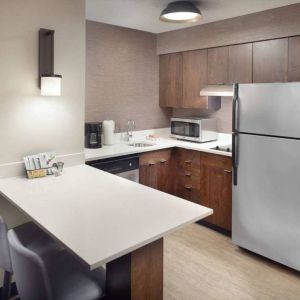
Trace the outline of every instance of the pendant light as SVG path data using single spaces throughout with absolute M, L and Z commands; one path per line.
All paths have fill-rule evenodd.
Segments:
M 168 5 L 162 12 L 160 16 L 160 20 L 166 22 L 177 23 L 181 23 L 194 22 L 199 20 L 202 16 L 200 10 L 196 7 L 194 3 L 189 1 L 176 1 L 168 4 Z

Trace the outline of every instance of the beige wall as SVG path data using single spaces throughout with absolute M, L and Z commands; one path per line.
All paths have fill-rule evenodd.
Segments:
M 29 0 L 23 1 L 11 0 L 0 2 L 0 110 L 0 164 L 22 161 L 24 155 L 45 151 L 54 151 L 58 154 L 69 154 L 83 151 L 84 90 L 85 86 L 85 0 Z M 55 30 L 55 72 L 63 76 L 61 97 L 41 97 L 38 85 L 38 32 L 41 27 Z
M 58 154 L 69 154 L 83 151 L 84 94 L 85 76 L 85 0 L 79 0 L 0 0 L 0 7 L 0 157 L 0 164 L 14 162 L 22 160 L 24 155 L 41 151 L 54 151 Z M 53 98 L 41 97 L 37 84 L 38 80 L 38 32 L 41 27 L 55 30 L 55 72 L 63 76 L 61 97 Z M 4 216 L 10 227 L 22 222 L 25 218 L 4 199 L 0 197 L 0 214 Z
M 162 54 L 176 52 L 234 44 L 282 37 L 296 35 L 300 35 L 300 3 L 283 7 L 265 11 L 216 22 L 201 25 L 185 29 L 167 32 L 158 34 L 157 47 L 157 53 Z
M 138 130 L 165 127 L 169 126 L 171 110 L 159 108 L 158 104 L 159 100 L 158 75 L 158 57 L 156 54 L 156 36 L 153 34 L 95 22 L 87 21 L 86 35 L 87 39 L 86 64 L 86 121 L 101 121 L 107 119 L 112 119 L 121 125 L 121 129 L 124 130 L 127 120 L 134 119 Z

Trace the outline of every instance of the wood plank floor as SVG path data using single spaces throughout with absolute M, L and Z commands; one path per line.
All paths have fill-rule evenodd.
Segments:
M 244 250 L 237 247 L 232 244 L 230 238 L 198 224 L 193 224 L 165 238 L 164 287 L 164 300 L 200 300 L 204 299 L 225 300 L 300 300 L 300 273 L 287 268 Z

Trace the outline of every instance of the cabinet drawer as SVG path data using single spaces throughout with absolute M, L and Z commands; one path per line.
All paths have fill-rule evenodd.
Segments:
M 141 154 L 139 158 L 139 165 L 141 166 L 159 163 L 164 163 L 170 160 L 171 158 L 171 149 L 164 149 L 166 150 L 152 151 L 154 152 L 145 153 Z
M 191 150 L 182 149 L 178 149 L 177 153 L 178 165 L 179 169 L 190 172 L 194 175 L 200 175 L 200 152 Z
M 196 176 L 186 177 L 188 176 L 179 176 L 177 186 L 177 196 L 185 199 L 199 204 L 200 202 L 200 177 Z
M 194 175 L 190 172 L 188 171 L 184 171 L 184 173 L 178 174 L 178 184 L 184 186 L 186 185 L 191 186 L 195 188 L 200 189 L 200 183 L 201 181 L 200 176 Z
M 178 186 L 177 192 L 177 196 L 186 200 L 188 200 L 198 204 L 200 204 L 200 190 L 193 187 L 187 186 Z
M 207 153 L 202 153 L 201 160 L 202 165 L 206 165 L 207 166 L 223 168 L 225 170 L 231 171 L 232 167 L 232 158 L 227 156 L 213 154 Z

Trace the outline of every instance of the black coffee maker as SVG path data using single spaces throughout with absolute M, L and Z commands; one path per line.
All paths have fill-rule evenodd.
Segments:
M 102 146 L 101 136 L 102 132 L 102 123 L 100 122 L 91 122 L 89 123 L 85 123 L 85 148 L 101 148 Z

